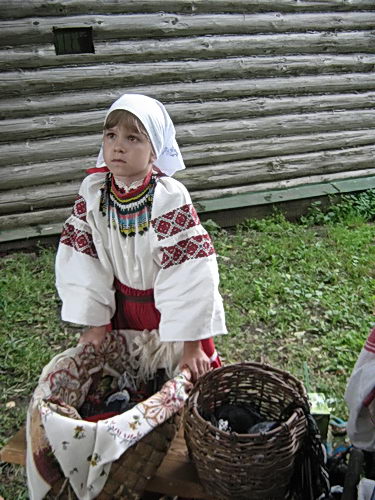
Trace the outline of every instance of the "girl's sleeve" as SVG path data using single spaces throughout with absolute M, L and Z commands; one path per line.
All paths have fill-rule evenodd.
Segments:
M 199 340 L 226 333 L 225 319 L 222 299 L 218 290 L 219 277 L 215 251 L 210 237 L 201 224 L 186 188 L 176 180 L 164 177 L 157 184 L 154 198 L 151 227 L 151 240 L 154 260 L 157 266 L 157 273 L 154 288 L 155 304 L 161 315 L 159 332 L 161 341 L 184 341 Z
M 97 247 L 93 241 L 92 229 L 87 221 L 87 201 L 88 191 L 85 187 L 84 181 L 75 202 L 71 216 L 65 222 L 61 236 L 56 258 L 55 269 L 57 290 L 62 302 L 62 320 L 83 325 L 101 326 L 109 323 L 115 311 L 115 304 L 113 282 L 114 278 L 112 268 L 104 255 L 98 255 Z

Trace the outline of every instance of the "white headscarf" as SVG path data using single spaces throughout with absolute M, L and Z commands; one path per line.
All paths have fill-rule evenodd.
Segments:
M 178 145 L 175 138 L 175 128 L 171 119 L 163 104 L 156 100 L 147 96 L 138 94 L 125 94 L 112 104 L 107 113 L 105 120 L 112 111 L 120 109 L 128 111 L 135 115 L 142 123 L 147 132 L 153 147 L 156 157 L 154 164 L 165 174 L 169 176 L 173 175 L 176 171 L 184 169 L 185 165 Z M 96 166 L 101 167 L 106 166 L 104 161 L 102 145 L 98 156 Z

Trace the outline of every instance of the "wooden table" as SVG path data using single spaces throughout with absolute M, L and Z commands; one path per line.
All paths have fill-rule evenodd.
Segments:
M 182 429 L 175 438 L 168 452 L 156 473 L 149 481 L 145 491 L 159 493 L 172 496 L 179 496 L 188 498 L 212 500 L 212 498 L 205 493 L 202 486 L 199 481 L 195 468 L 189 459 Z M 21 428 L 8 442 L 0 452 L 0 459 L 1 461 L 24 466 L 26 462 L 26 441 L 25 428 Z

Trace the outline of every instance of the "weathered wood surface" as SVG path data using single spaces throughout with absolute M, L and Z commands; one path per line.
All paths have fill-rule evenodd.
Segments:
M 222 12 L 231 12 L 250 13 L 266 11 L 291 12 L 317 11 L 321 12 L 334 10 L 334 11 L 357 10 L 374 10 L 375 6 L 373 0 L 301 0 L 297 2 L 293 0 L 233 0 L 229 1 L 223 0 L 165 0 L 161 1 L 149 0 L 127 0 L 126 3 L 113 0 L 87 0 L 83 2 L 79 0 L 27 0 L 4 1 L 0 5 L 0 18 L 18 18 L 34 16 L 54 16 L 59 15 L 64 16 L 82 14 L 106 14 L 142 12 L 167 12 L 200 13 L 209 12 L 213 13 Z
M 123 85 L 124 81 L 129 85 L 135 85 L 141 81 L 146 84 L 181 82 L 218 79 L 280 76 L 289 75 L 336 73 L 351 72 L 356 70 L 360 72 L 372 71 L 375 61 L 375 54 L 349 54 L 347 55 L 298 55 L 270 57 L 251 57 L 197 61 L 170 61 L 159 63 L 125 64 L 54 68 L 37 71 L 5 72 L 1 74 L 0 85 L 0 93 L 11 96 L 25 94 L 57 92 L 67 92 L 75 89 L 112 88 Z
M 360 112 L 354 111 L 335 111 L 316 113 L 311 113 L 268 116 L 251 119 L 230 120 L 176 125 L 176 129 L 181 146 L 215 142 L 238 141 L 263 138 L 275 136 L 289 136 L 312 133 L 366 129 L 375 127 L 375 109 L 364 109 Z M 50 160 L 52 150 L 54 160 L 83 156 L 96 155 L 101 141 L 101 134 L 86 134 L 84 135 L 70 136 L 41 140 L 30 140 L 8 144 L 0 144 L 0 166 L 30 163 L 46 162 Z
M 373 168 L 373 159 L 375 152 L 375 145 L 361 147 L 345 149 L 345 155 L 339 150 L 327 151 L 293 155 L 287 155 L 256 160 L 217 164 L 213 166 L 197 167 L 188 171 L 183 171 L 178 174 L 178 178 L 191 190 L 196 191 L 203 185 L 209 186 L 209 190 L 231 186 L 245 185 L 279 179 L 295 179 L 302 176 L 333 173 Z
M 195 58 L 206 59 L 221 57 L 233 57 L 257 55 L 269 55 L 321 53 L 357 53 L 362 52 L 375 53 L 375 37 L 372 31 L 364 32 L 350 31 L 348 32 L 286 33 L 275 35 L 258 35 L 252 36 L 244 35 L 230 36 L 226 35 L 220 36 L 185 38 L 161 40 L 152 39 L 146 40 L 95 42 L 95 54 L 75 54 L 56 56 L 54 46 L 50 44 L 27 47 L 13 47 L 0 51 L 0 70 L 22 69 L 51 66 L 56 67 L 71 64 L 120 63 L 148 62 L 150 61 L 191 59 L 193 53 Z
M 93 27 L 95 40 L 109 40 L 133 37 L 143 38 L 191 36 L 203 35 L 266 33 L 320 31 L 353 30 L 364 30 L 373 28 L 375 19 L 375 12 L 368 11 L 364 12 L 353 11 L 349 12 L 336 12 L 288 14 L 277 12 L 253 14 L 247 16 L 242 14 L 186 15 L 163 13 L 145 15 L 141 14 L 121 15 L 110 15 L 102 16 L 98 15 L 69 17 L 37 17 L 25 18 L 20 20 L 2 21 L 0 33 L 0 45 L 19 45 L 49 43 L 53 43 L 53 27 L 59 28 L 68 26 Z
M 324 186 L 329 183 L 346 182 L 354 188 L 356 181 L 362 182 L 360 189 L 368 183 L 367 187 L 372 189 L 375 185 L 375 178 L 373 169 L 372 168 L 355 171 L 349 171 L 341 173 L 326 174 L 264 182 L 241 186 L 233 186 L 229 188 L 196 191 L 191 195 L 196 207 L 200 211 L 204 211 L 204 205 L 214 202 L 219 206 L 221 198 L 225 204 L 227 199 L 232 196 L 257 195 L 262 195 L 263 203 L 267 203 L 267 192 L 278 190 L 286 190 L 284 201 L 288 201 L 288 189 L 294 189 L 305 188 L 304 198 L 306 195 L 306 190 L 311 189 L 311 196 L 319 196 L 324 194 Z M 36 225 L 39 231 L 44 229 L 49 231 L 49 234 L 57 234 L 61 230 L 61 226 L 64 220 L 69 216 L 74 201 L 75 191 L 67 200 L 68 207 L 62 208 L 47 209 L 35 210 L 30 212 L 13 214 L 0 216 L 0 231 L 8 231 L 18 227 L 28 228 Z M 57 229 L 52 233 L 47 228 L 57 224 Z M 319 186 L 320 194 L 316 193 L 316 186 Z M 253 201 L 259 201 L 259 197 L 255 197 Z M 219 209 L 212 205 L 211 210 Z M 367 180 L 373 179 L 372 184 Z M 337 188 L 336 193 L 341 192 Z M 332 194 L 332 184 L 330 188 Z
M 10 234 L 19 228 L 17 239 L 24 228 L 27 234 L 52 234 L 69 212 L 85 169 L 94 164 L 101 139 L 100 131 L 107 106 L 123 92 L 143 93 L 164 101 L 176 125 L 177 135 L 188 169 L 175 176 L 187 185 L 200 211 L 226 209 L 289 199 L 298 199 L 351 189 L 363 189 L 374 184 L 375 104 L 375 0 L 208 0 L 131 0 L 124 2 L 97 0 L 33 0 L 27 1 L 0 2 L 0 72 L 0 176 L 0 226 Z M 53 27 L 93 26 L 96 54 L 54 56 Z
M 188 146 L 182 148 L 182 153 L 190 173 L 191 167 L 209 165 L 215 165 L 220 163 L 271 157 L 319 151 L 326 151 L 343 148 L 372 145 L 375 141 L 375 129 L 366 130 L 335 132 L 269 138 L 244 141 L 213 143 Z M 35 163 L 28 165 L 6 165 L 0 169 L 0 175 L 1 179 L 0 190 L 5 190 L 26 186 L 47 184 L 53 182 L 65 182 L 82 178 L 86 169 L 95 165 L 95 155 L 58 161 L 47 161 L 43 163 Z
M 224 120 L 282 114 L 312 112 L 316 110 L 323 111 L 366 109 L 375 107 L 375 91 L 361 94 L 330 94 L 314 96 L 282 97 L 199 102 L 195 103 L 177 103 L 168 105 L 167 108 L 175 124 L 208 121 Z M 102 127 L 106 109 L 94 111 L 78 113 L 51 114 L 10 120 L 0 121 L 0 142 L 10 142 L 17 136 L 17 140 L 39 138 L 56 135 L 61 136 L 74 134 L 98 132 Z
M 126 92 L 146 94 L 158 99 L 167 104 L 177 102 L 187 103 L 186 108 L 190 107 L 190 101 L 222 100 L 249 97 L 259 98 L 264 96 L 293 95 L 297 96 L 307 94 L 313 99 L 312 94 L 346 93 L 375 90 L 375 72 L 364 73 L 324 74 L 304 76 L 265 78 L 229 80 L 199 81 L 192 83 L 182 83 L 141 86 L 116 87 L 111 89 L 66 91 L 59 94 L 36 95 L 7 98 L 0 99 L 0 119 L 6 119 L 54 113 L 64 113 L 90 110 L 107 109 L 114 100 Z
M 375 178 L 373 169 L 367 169 L 354 172 L 336 173 L 324 175 L 311 176 L 259 183 L 252 185 L 234 186 L 226 188 L 207 190 L 197 190 L 194 194 L 194 201 L 201 211 L 205 201 L 224 199 L 228 201 L 233 196 L 240 196 L 253 193 L 260 193 L 264 195 L 264 202 L 267 202 L 267 192 L 277 190 L 286 190 L 290 188 L 295 188 L 306 187 L 307 190 L 311 189 L 311 197 L 316 196 L 313 192 L 313 187 L 317 185 L 333 183 L 337 183 L 341 181 L 347 181 L 353 183 L 357 180 L 366 182 L 369 178 L 373 179 L 372 184 L 366 187 L 374 188 Z M 319 195 L 325 195 L 322 190 Z M 341 192 L 337 189 L 335 194 Z M 285 195 L 285 201 L 289 198 Z M 235 204 L 234 205 L 230 208 L 234 208 Z
M 66 221 L 72 210 L 71 206 L 68 207 L 60 208 L 55 208 L 47 210 L 40 210 L 23 213 L 13 214 L 9 214 L 5 216 L 0 216 L 0 231 L 19 227 L 23 227 L 31 225 L 36 225 L 60 222 Z
M 78 192 L 80 182 L 70 182 L 61 184 L 51 184 L 24 189 L 24 188 L 17 189 L 10 192 L 7 191 L 0 194 L 0 214 L 8 214 L 20 212 L 26 212 L 44 208 L 66 207 L 72 204 Z
M 256 160 L 234 162 L 205 167 L 198 167 L 176 174 L 176 178 L 180 179 L 193 194 L 203 185 L 207 185 L 209 191 L 230 186 L 247 185 L 273 179 L 285 179 L 327 173 L 353 171 L 372 167 L 375 150 L 375 145 L 354 148 L 347 148 L 344 155 L 342 150 L 322 151 L 296 155 L 287 155 Z M 73 202 L 74 198 L 78 191 L 79 182 L 48 184 L 4 191 L 0 193 L 0 214 L 7 214 L 53 207 L 61 207 Z

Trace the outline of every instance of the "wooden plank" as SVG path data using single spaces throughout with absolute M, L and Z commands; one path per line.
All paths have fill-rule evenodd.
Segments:
M 239 168 L 238 162 L 243 162 L 245 168 L 249 167 L 249 160 L 270 157 L 270 164 L 274 161 L 272 157 L 282 157 L 286 155 L 317 152 L 352 147 L 373 145 L 375 141 L 375 129 L 355 131 L 324 132 L 324 133 L 274 137 L 270 138 L 193 145 L 181 147 L 185 163 L 189 168 L 189 173 L 191 167 L 202 167 L 208 165 L 215 165 L 220 170 L 220 164 L 228 162 L 236 162 Z M 0 168 L 0 175 L 1 179 L 0 190 L 16 189 L 20 187 L 46 184 L 56 182 L 64 182 L 83 179 L 86 169 L 93 166 L 95 162 L 95 155 L 68 160 L 50 161 L 25 165 L 16 165 L 8 164 Z M 281 176 L 284 171 L 282 164 L 279 164 L 279 172 Z M 230 168 L 227 163 L 225 169 Z M 266 171 L 270 171 L 267 164 Z M 263 164 L 258 168 L 264 168 Z M 353 165 L 353 170 L 357 166 Z
M 274 136 L 290 136 L 303 134 L 336 132 L 341 131 L 367 130 L 375 127 L 375 109 L 365 109 L 360 112 L 354 111 L 335 111 L 318 113 L 290 114 L 261 117 L 253 119 L 231 120 L 176 125 L 178 141 L 182 147 L 198 144 L 217 143 L 232 141 L 244 141 L 254 139 L 262 139 Z M 101 134 L 78 135 L 39 140 L 32 140 L 0 144 L 0 166 L 19 165 L 48 162 L 51 158 L 51 150 L 55 160 L 67 159 L 92 155 L 93 160 L 96 158 L 102 138 Z M 74 124 L 72 124 L 72 132 L 74 132 Z
M 189 169 L 178 173 L 175 177 L 182 181 L 190 191 L 198 191 L 203 183 L 209 187 L 211 192 L 216 192 L 217 189 L 225 189 L 229 186 L 235 187 L 242 184 L 256 183 L 268 179 L 285 179 L 302 177 L 308 175 L 330 173 L 337 173 L 364 169 L 373 168 L 374 145 L 357 148 L 349 148 L 345 150 L 321 151 L 299 155 L 287 155 L 283 157 L 273 157 L 264 159 L 220 164 L 210 167 Z M 68 182 L 60 184 L 49 184 L 32 187 L 25 187 L 2 192 L 0 196 L 0 213 L 9 215 L 13 213 L 27 212 L 31 210 L 66 206 L 73 202 L 81 181 L 77 178 L 77 182 Z
M 9 45 L 13 46 L 46 43 L 53 43 L 53 28 L 72 27 L 93 27 L 95 40 L 123 39 L 133 37 L 150 38 L 229 34 L 272 33 L 288 32 L 360 30 L 372 29 L 375 21 L 375 12 L 350 11 L 352 12 L 328 12 L 291 14 L 278 12 L 262 13 L 255 13 L 248 16 L 241 14 L 219 14 L 211 15 L 201 14 L 189 15 L 169 13 L 143 14 L 119 15 L 90 15 L 51 17 L 35 17 L 3 21 L 0 32 L 0 46 Z
M 300 217 L 307 214 L 312 204 L 319 201 L 319 205 L 322 209 L 331 204 L 333 200 L 337 200 L 341 197 L 335 195 L 334 198 L 326 196 L 322 196 L 295 200 L 288 200 L 284 202 L 280 202 L 276 205 L 268 204 L 251 206 L 225 210 L 214 211 L 200 214 L 201 221 L 213 220 L 222 228 L 233 227 L 242 223 L 248 219 L 257 219 L 266 217 L 274 214 L 275 206 L 279 212 L 284 214 L 287 219 L 293 221 L 298 221 Z M 20 245 L 22 242 L 16 242 Z M 22 243 L 26 245 L 27 241 Z M 14 241 L 13 245 L 17 244 Z
M 13 229 L 0 230 L 0 243 L 5 243 L 9 241 L 26 240 L 33 238 L 37 238 L 38 239 L 58 235 L 61 233 L 63 225 L 60 221 L 59 223 L 52 223 L 37 225 L 22 227 L 23 228 L 18 227 Z
M 48 227 L 48 225 L 55 227 L 55 224 L 61 224 L 68 218 L 72 211 L 72 206 L 61 208 L 55 208 L 44 210 L 34 210 L 29 212 L 16 214 L 8 214 L 4 216 L 0 216 L 0 231 L 20 227 L 31 226 L 29 225 Z
M 75 198 L 78 192 L 80 182 L 69 182 L 71 183 L 46 185 L 32 188 L 13 190 L 9 192 L 3 192 L 0 197 L 0 213 L 5 214 L 10 214 L 13 212 L 26 212 L 37 209 L 44 208 L 65 207 L 73 204 Z
M 0 461 L 15 464 L 24 466 L 26 463 L 26 434 L 25 429 L 23 426 L 15 435 L 11 437 L 4 447 L 0 451 Z
M 289 201 L 343 193 L 371 189 L 375 187 L 375 175 L 367 175 L 368 171 L 359 171 L 317 176 L 312 176 L 289 180 L 279 181 L 222 189 L 198 191 L 191 193 L 194 204 L 198 211 L 209 217 L 210 212 L 237 209 L 265 204 L 275 204 Z M 59 234 L 62 227 L 62 223 L 21 227 L 14 229 L 0 230 L 0 243 L 4 243 L 31 238 L 37 238 Z
M 371 31 L 332 32 L 303 33 L 289 33 L 273 35 L 201 36 L 190 38 L 169 38 L 165 40 L 150 39 L 146 40 L 95 42 L 95 53 L 73 54 L 56 56 L 55 50 L 52 44 L 12 47 L 0 51 L 0 67 L 4 70 L 12 70 L 39 68 L 51 66 L 80 65 L 103 63 L 126 63 L 190 59 L 206 59 L 258 55 L 262 56 L 272 54 L 276 55 L 296 53 L 300 54 L 317 53 L 375 53 L 374 37 Z
M 206 494 L 200 482 L 195 468 L 189 458 L 184 437 L 182 427 L 179 433 L 174 440 L 171 447 L 155 475 L 147 484 L 146 491 L 157 492 L 172 496 L 177 494 L 186 498 L 203 499 L 208 499 L 213 498 Z
M 47 227 L 57 223 L 62 224 L 70 214 L 73 196 L 66 201 L 67 206 L 63 208 L 39 209 L 35 209 L 31 211 L 12 214 L 7 213 L 6 215 L 0 216 L 0 230 L 11 230 L 18 227 L 33 226 Z M 230 189 L 229 195 L 234 195 L 249 191 L 255 192 L 267 190 L 282 189 L 286 187 L 296 186 L 310 182 L 308 177 L 284 179 L 281 175 L 281 180 L 276 181 L 277 177 L 266 175 L 262 178 L 268 182 L 259 182 L 253 185 L 237 186 L 233 185 Z M 312 180 L 316 183 L 331 182 L 343 179 L 350 179 L 366 177 L 370 176 L 374 174 L 374 168 L 368 168 L 357 170 L 353 169 L 346 172 L 334 173 L 315 174 Z M 200 191 L 191 191 L 193 201 L 199 202 L 202 199 L 208 199 L 217 197 L 228 194 L 228 187 L 221 190 L 215 189 L 212 185 L 211 189 Z M 182 175 L 176 175 L 184 184 L 188 186 L 189 182 L 183 179 Z M 203 185 L 207 182 L 204 176 L 199 186 Z M 52 201 L 51 205 L 53 205 L 53 192 L 54 188 L 52 185 Z M 358 168 L 358 164 L 354 164 L 355 168 Z
M 176 173 L 176 178 L 183 182 L 190 191 L 194 192 L 200 189 L 202 184 L 207 186 L 211 192 L 215 192 L 219 189 L 229 189 L 244 184 L 252 184 L 271 179 L 280 181 L 312 175 L 336 173 L 338 175 L 346 171 L 355 171 L 361 169 L 372 169 L 375 145 L 328 151 L 320 151 L 298 155 L 287 155 L 280 157 L 268 157 L 264 159 L 224 163 L 206 167 L 197 167 Z M 79 187 L 80 179 L 76 181 L 41 185 L 9 190 L 0 193 L 0 214 L 7 214 L 27 212 L 31 210 L 66 206 L 73 202 Z
M 261 182 L 294 179 L 301 177 L 314 176 L 319 174 L 323 175 L 363 169 L 375 172 L 374 160 L 375 150 L 375 145 L 359 148 L 349 148 L 345 150 L 321 151 L 311 153 L 270 157 L 264 159 L 225 163 L 185 170 L 178 173 L 178 179 L 185 184 L 189 190 L 196 191 L 204 184 L 209 190 L 253 184 Z
M 296 96 L 307 94 L 328 93 L 339 93 L 375 90 L 375 73 L 369 73 L 355 73 L 333 74 L 270 78 L 240 79 L 235 81 L 231 80 L 220 80 L 189 83 L 161 84 L 141 86 L 137 85 L 126 87 L 121 86 L 108 89 L 103 89 L 68 91 L 66 93 L 25 96 L 0 99 L 0 119 L 7 119 L 45 114 L 63 112 L 77 112 L 87 110 L 107 109 L 114 100 L 124 93 L 133 92 L 149 95 L 167 104 L 180 101 L 186 102 L 202 100 L 219 100 L 252 97 L 291 95 Z
M 357 179 L 366 179 L 373 176 L 374 169 L 366 169 L 362 170 L 325 174 L 320 174 L 313 176 L 300 177 L 296 178 L 251 184 L 218 189 L 205 189 L 197 190 L 192 193 L 193 202 L 198 205 L 198 210 L 203 212 L 204 208 L 200 204 L 201 200 L 213 200 L 251 193 L 258 193 L 268 191 L 276 191 L 308 185 L 312 184 L 325 186 L 326 185 L 341 180 L 347 181 L 350 185 L 351 181 Z M 326 196 L 323 192 L 318 196 Z
M 34 16 L 47 16 L 87 14 L 120 14 L 142 12 L 147 13 L 163 11 L 168 12 L 203 13 L 232 12 L 249 13 L 267 11 L 290 12 L 319 11 L 374 10 L 374 0 L 350 0 L 350 2 L 343 0 L 301 0 L 297 2 L 293 0 L 249 0 L 245 2 L 241 0 L 209 0 L 167 0 L 160 1 L 150 0 L 127 0 L 126 3 L 115 0 L 75 0 L 27 0 L 13 0 L 9 2 L 0 3 L 0 18 L 18 18 Z
M 375 175 L 373 176 L 356 179 L 347 179 L 331 183 L 317 184 L 307 184 L 279 190 L 258 192 L 249 192 L 231 196 L 216 198 L 209 200 L 201 200 L 196 204 L 200 211 L 206 212 L 268 204 L 275 204 L 293 199 L 294 200 L 321 196 L 332 195 L 365 190 L 375 188 Z
M 0 83 L 0 91 L 2 95 L 15 96 L 23 94 L 34 94 L 99 88 L 104 89 L 123 85 L 124 80 L 129 86 L 136 85 L 141 81 L 145 84 L 184 82 L 193 80 L 233 79 L 234 86 L 237 79 L 247 78 L 282 77 L 289 75 L 336 73 L 342 73 L 354 71 L 363 72 L 371 72 L 375 63 L 375 55 L 369 54 L 323 55 L 310 55 L 292 55 L 268 57 L 248 57 L 194 61 L 168 61 L 161 63 L 119 64 L 113 65 L 107 64 L 91 66 L 44 69 L 38 71 L 2 72 Z
M 260 98 L 250 98 L 231 100 L 209 101 L 185 103 L 173 103 L 165 105 L 175 124 L 188 123 L 196 123 L 205 121 L 226 120 L 253 117 L 251 118 L 281 114 L 302 113 L 341 110 L 347 110 L 375 108 L 375 92 L 368 92 L 364 93 L 330 94 L 307 96 Z M 3 120 L 0 124 L 0 142 L 12 142 L 16 136 L 17 140 L 38 138 L 96 132 L 102 129 L 106 109 L 55 115 L 51 112 L 47 115 Z

